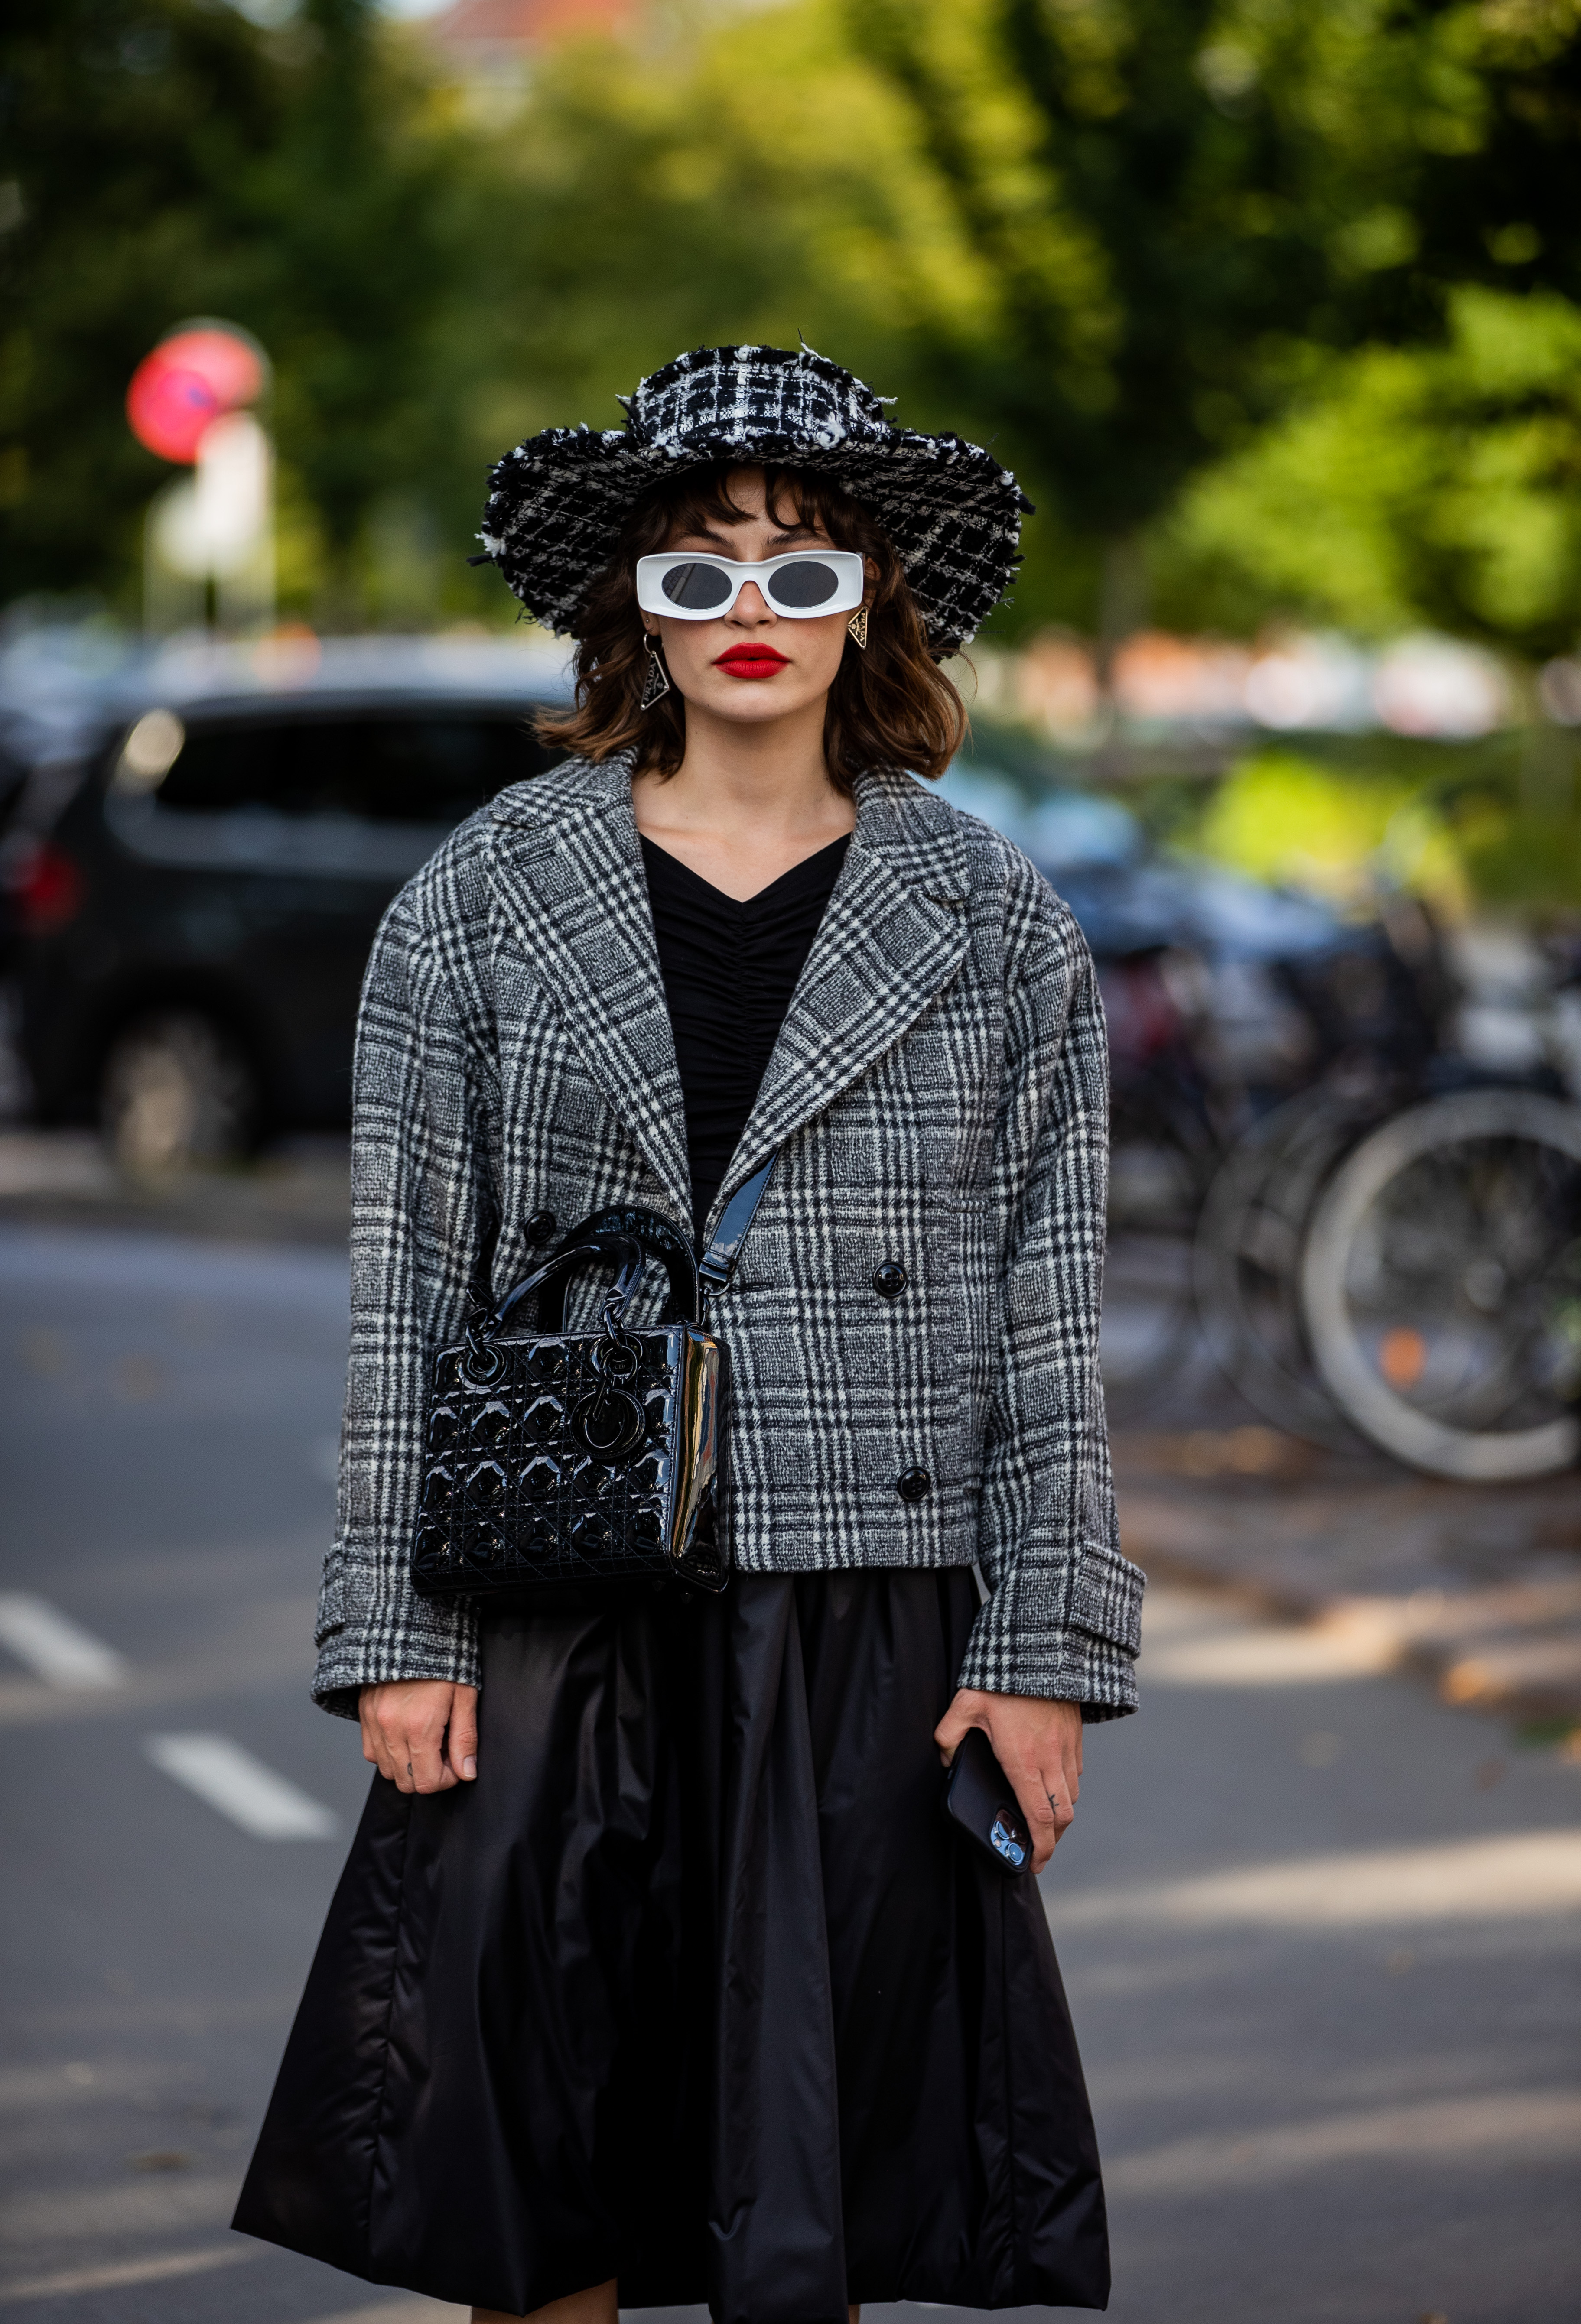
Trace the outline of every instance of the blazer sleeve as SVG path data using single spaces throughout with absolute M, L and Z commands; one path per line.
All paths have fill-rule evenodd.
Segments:
M 315 1698 L 331 1712 L 355 1718 L 360 1687 L 383 1680 L 431 1678 L 477 1683 L 476 1619 L 467 1609 L 421 1599 L 411 1587 L 409 1563 L 421 1470 L 430 1352 L 459 1333 L 488 1212 L 486 1071 L 482 1052 L 423 922 L 420 888 L 396 898 L 377 935 L 363 987 L 354 1066 L 350 1343 L 340 1457 L 336 1536 L 327 1555 L 316 1629 Z
M 959 1683 L 992 1692 L 1080 1702 L 1089 1720 L 1133 1711 L 1143 1574 L 1121 1556 L 1097 1351 L 1105 1229 L 1107 1161 L 1107 1053 L 1102 1006 L 1091 957 L 1072 916 L 1032 867 L 1018 860 L 1007 896 L 1005 1068 L 994 1170 L 1005 1234 L 1002 1248 L 997 1375 L 990 1406 L 979 1533 L 979 1563 L 989 1591 L 973 1630 Z

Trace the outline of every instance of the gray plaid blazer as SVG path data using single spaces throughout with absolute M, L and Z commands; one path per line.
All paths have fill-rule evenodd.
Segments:
M 963 1685 L 1082 1702 L 1092 1719 L 1133 1710 L 1142 1576 L 1119 1553 L 1096 1349 L 1105 1230 L 1107 1056 L 1094 970 L 1074 919 L 1030 862 L 997 834 L 898 773 L 860 779 L 855 836 L 716 1206 L 778 1148 L 781 1159 L 717 1320 L 732 1352 L 733 1395 L 726 1519 L 737 1567 L 749 1573 L 979 1565 L 988 1589 L 960 1674 Z M 430 1353 L 458 1333 L 491 1223 L 496 1295 L 536 1263 L 522 1232 L 532 1213 L 550 1211 L 563 1228 L 605 1204 L 643 1204 L 691 1232 L 684 1109 L 624 761 L 569 763 L 508 790 L 462 825 L 391 905 L 368 966 L 357 1033 L 353 1157 L 352 1328 L 336 1536 L 327 1559 L 318 1623 L 317 1697 L 349 1715 L 362 1684 L 401 1677 L 478 1678 L 476 1618 L 415 1596 L 408 1574 Z M 878 1296 L 874 1269 L 893 1259 L 909 1277 L 898 1299 Z M 923 1499 L 901 1499 L 896 1480 L 920 1468 L 931 1482 Z

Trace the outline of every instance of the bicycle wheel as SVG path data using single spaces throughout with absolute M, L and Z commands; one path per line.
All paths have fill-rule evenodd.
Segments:
M 1195 1333 L 1191 1274 L 1192 1238 L 1216 1157 L 1209 1132 L 1185 1111 L 1145 1088 L 1115 1093 L 1111 1114 L 1108 1228 L 1100 1356 L 1106 1403 L 1112 1417 L 1123 1420 L 1139 1413 L 1177 1378 Z
M 1298 1277 L 1308 1217 L 1320 1185 L 1340 1155 L 1378 1112 L 1376 1098 L 1345 1098 L 1326 1086 L 1291 1099 L 1271 1114 L 1233 1149 L 1209 1187 L 1196 1240 L 1193 1259 L 1196 1300 L 1205 1338 L 1220 1366 L 1254 1410 L 1275 1425 L 1327 1450 L 1360 1452 L 1356 1438 L 1313 1370 L 1300 1312 Z
M 1549 1475 L 1576 1462 L 1581 1443 L 1581 1110 L 1529 1092 L 1489 1089 L 1436 1099 L 1388 1120 L 1362 1141 L 1339 1167 L 1315 1208 L 1300 1267 L 1301 1305 L 1318 1370 L 1337 1405 L 1374 1443 L 1433 1475 L 1493 1480 Z

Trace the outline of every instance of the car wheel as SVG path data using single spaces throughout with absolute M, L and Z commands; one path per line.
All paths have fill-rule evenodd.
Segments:
M 261 1094 L 254 1064 L 235 1037 L 208 1016 L 196 1010 L 169 1010 L 139 1017 L 118 1033 L 106 1054 L 100 1084 L 100 1114 L 105 1135 L 120 1167 L 135 1175 L 155 1174 L 232 1161 L 247 1152 L 257 1137 Z

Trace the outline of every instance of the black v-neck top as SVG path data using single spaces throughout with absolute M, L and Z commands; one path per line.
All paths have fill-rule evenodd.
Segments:
M 661 966 L 673 1031 L 684 1100 L 695 1221 L 700 1231 L 752 1108 L 795 989 L 844 861 L 849 838 L 842 837 L 744 901 L 731 899 L 644 836 L 642 846 Z

